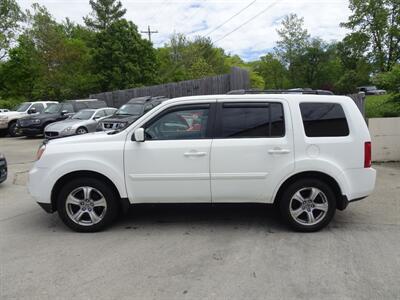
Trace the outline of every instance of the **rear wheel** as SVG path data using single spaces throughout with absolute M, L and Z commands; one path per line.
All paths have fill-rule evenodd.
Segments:
M 280 204 L 281 213 L 283 217 L 294 230 L 308 232 L 317 231 L 328 225 L 335 213 L 336 207 L 336 200 L 335 195 L 331 187 L 324 182 L 313 178 L 302 179 L 293 183 L 284 191 Z
M 88 130 L 84 127 L 80 127 L 76 130 L 76 134 L 81 135 L 79 134 L 84 134 L 88 133 Z
M 57 207 L 58 213 L 63 222 L 72 229 L 79 232 L 95 232 L 103 229 L 114 221 L 118 213 L 119 208 L 117 200 L 117 196 L 113 190 L 103 182 L 94 178 L 78 178 L 66 184 L 61 190 L 58 196 Z

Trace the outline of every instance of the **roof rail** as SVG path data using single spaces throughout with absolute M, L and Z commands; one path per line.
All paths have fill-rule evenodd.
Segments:
M 294 89 L 280 89 L 260 90 L 256 89 L 244 90 L 246 89 L 232 90 L 227 93 L 227 94 L 231 95 L 250 94 L 306 94 L 327 95 L 334 95 L 334 93 L 328 90 L 323 90 L 319 89 L 315 90 L 309 89 L 296 88 Z

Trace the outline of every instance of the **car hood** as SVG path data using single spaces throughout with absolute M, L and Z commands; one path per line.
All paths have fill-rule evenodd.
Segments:
M 7 117 L 14 117 L 23 116 L 27 114 L 25 112 L 9 111 L 11 112 L 6 112 L 0 113 L 0 117 L 6 116 Z
M 46 113 L 42 113 L 40 114 L 24 117 L 24 120 L 28 120 L 37 119 L 42 120 L 53 119 L 57 119 L 55 118 L 59 117 L 59 113 L 50 113 L 52 114 Z
M 101 122 L 109 122 L 113 123 L 128 122 L 130 123 L 136 120 L 141 116 L 138 115 L 113 115 L 113 116 L 102 119 Z
M 91 120 L 85 120 L 71 119 L 67 119 L 65 120 L 49 124 L 45 129 L 47 131 L 61 131 L 66 128 L 69 127 L 76 127 L 82 126 L 88 123 Z
M 104 141 L 110 142 L 115 141 L 115 142 L 119 141 L 119 142 L 123 141 L 124 143 L 127 134 L 127 130 L 120 132 L 116 134 L 109 134 L 106 132 L 97 132 L 89 133 L 81 135 L 76 135 L 68 137 L 57 139 L 53 139 L 48 142 L 50 148 L 53 144 L 55 146 L 59 146 L 67 144 L 72 145 L 70 144 L 75 144 L 78 146 L 83 146 L 83 144 L 90 144 L 100 142 L 106 142 Z M 123 137 L 120 136 L 123 135 Z

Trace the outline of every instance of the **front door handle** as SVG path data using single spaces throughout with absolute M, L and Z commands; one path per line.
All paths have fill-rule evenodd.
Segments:
M 206 156 L 207 153 L 205 152 L 189 151 L 190 152 L 185 152 L 184 155 L 186 157 L 199 157 Z
M 269 154 L 286 154 L 290 153 L 290 150 L 289 149 L 275 148 L 268 151 Z

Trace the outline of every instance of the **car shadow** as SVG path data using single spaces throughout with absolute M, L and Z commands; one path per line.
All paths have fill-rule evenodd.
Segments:
M 261 229 L 280 230 L 287 231 L 288 229 L 283 223 L 280 217 L 278 209 L 274 205 L 258 204 L 233 204 L 139 204 L 132 206 L 126 214 L 120 217 L 114 226 L 119 227 L 121 226 L 127 229 L 133 228 L 144 227 L 151 225 L 162 225 L 211 226 L 214 228 L 237 227 L 247 226 L 258 227 Z

